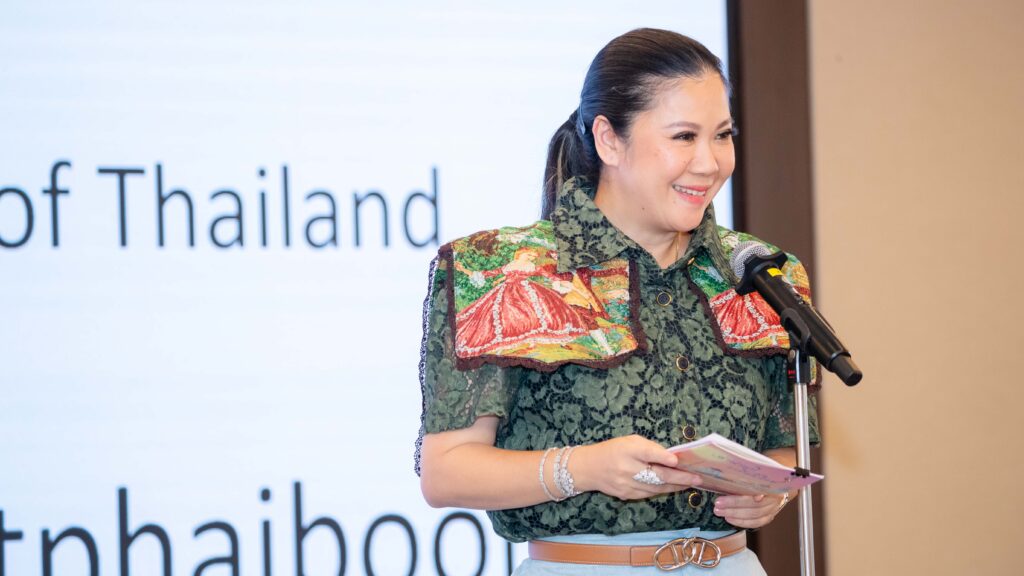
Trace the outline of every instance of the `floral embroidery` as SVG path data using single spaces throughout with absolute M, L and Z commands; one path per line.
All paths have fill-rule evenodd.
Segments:
M 756 292 L 740 296 L 730 282 L 726 282 L 706 252 L 699 254 L 690 269 L 690 277 L 702 294 L 717 327 L 716 331 L 722 346 L 737 353 L 784 354 L 788 352 L 790 344 L 789 336 L 775 310 Z M 787 254 L 787 262 L 780 268 L 785 277 L 801 297 L 811 304 L 808 276 L 802 264 L 793 256 Z M 724 258 L 729 259 L 738 243 L 756 240 L 775 252 L 779 249 L 751 235 L 717 227 Z M 817 382 L 817 363 L 812 361 L 812 381 Z
M 639 331 L 634 329 L 630 316 L 630 265 L 626 259 L 615 259 L 569 272 L 558 272 L 554 234 L 550 221 L 541 221 L 525 228 L 507 228 L 483 232 L 456 241 L 441 250 L 450 261 L 455 279 L 451 284 L 455 331 L 455 354 L 460 368 L 472 367 L 486 361 L 492 361 L 505 366 L 518 365 L 549 371 L 570 362 L 591 366 L 607 367 L 621 362 L 640 347 Z

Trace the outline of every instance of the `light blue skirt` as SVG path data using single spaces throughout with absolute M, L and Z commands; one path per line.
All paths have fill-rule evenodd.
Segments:
M 719 565 L 711 569 L 690 565 L 667 573 L 654 566 L 643 567 L 606 566 L 551 562 L 527 559 L 514 571 L 513 576 L 607 576 L 628 574 L 630 576 L 650 576 L 671 574 L 677 576 L 767 576 L 756 555 L 748 548 L 736 554 L 721 559 Z M 660 545 L 675 538 L 688 538 L 698 536 L 710 540 L 733 534 L 733 531 L 711 531 L 703 532 L 696 528 L 687 530 L 634 533 L 613 536 L 597 535 L 583 535 L 550 537 L 541 540 L 563 543 L 632 546 Z

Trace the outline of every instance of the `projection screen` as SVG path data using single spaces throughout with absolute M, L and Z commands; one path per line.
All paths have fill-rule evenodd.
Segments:
M 423 502 L 411 460 L 421 412 L 417 370 L 428 265 L 441 243 L 477 230 L 533 222 L 537 217 L 547 139 L 576 107 L 583 77 L 593 55 L 614 36 L 641 25 L 673 29 L 696 37 L 726 59 L 725 1 L 368 3 L 240 1 L 38 2 L 10 0 L 0 11 L 0 438 L 0 576 L 66 575 L 505 574 L 526 552 L 495 537 L 483 512 L 430 508 Z M 728 188 L 715 200 L 721 222 L 731 223 Z

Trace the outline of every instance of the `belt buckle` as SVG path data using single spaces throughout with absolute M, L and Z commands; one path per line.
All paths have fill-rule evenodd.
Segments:
M 670 571 L 679 569 L 689 564 L 702 568 L 714 568 L 719 564 L 722 556 L 721 549 L 712 541 L 699 537 L 678 538 L 665 543 L 654 552 L 654 564 L 662 571 Z M 664 550 L 670 550 L 672 557 L 672 564 L 663 563 L 660 557 Z M 712 551 L 711 557 L 704 557 L 708 551 Z

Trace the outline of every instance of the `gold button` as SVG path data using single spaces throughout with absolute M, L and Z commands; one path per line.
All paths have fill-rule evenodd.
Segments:
M 675 364 L 677 369 L 681 372 L 685 372 L 690 366 L 690 362 L 688 358 L 684 355 L 679 355 L 675 360 Z
M 696 437 L 696 428 L 690 424 L 686 424 L 682 429 L 682 435 L 685 440 L 690 441 L 694 440 Z
M 687 496 L 687 501 L 688 505 L 692 508 L 698 508 L 702 505 L 704 498 L 702 493 L 696 490 L 691 490 Z
M 672 301 L 672 297 L 670 293 L 663 291 L 658 293 L 655 300 L 657 304 L 664 307 L 670 305 Z
M 691 257 L 687 262 L 687 266 L 688 266 L 692 265 L 695 260 L 695 257 Z

